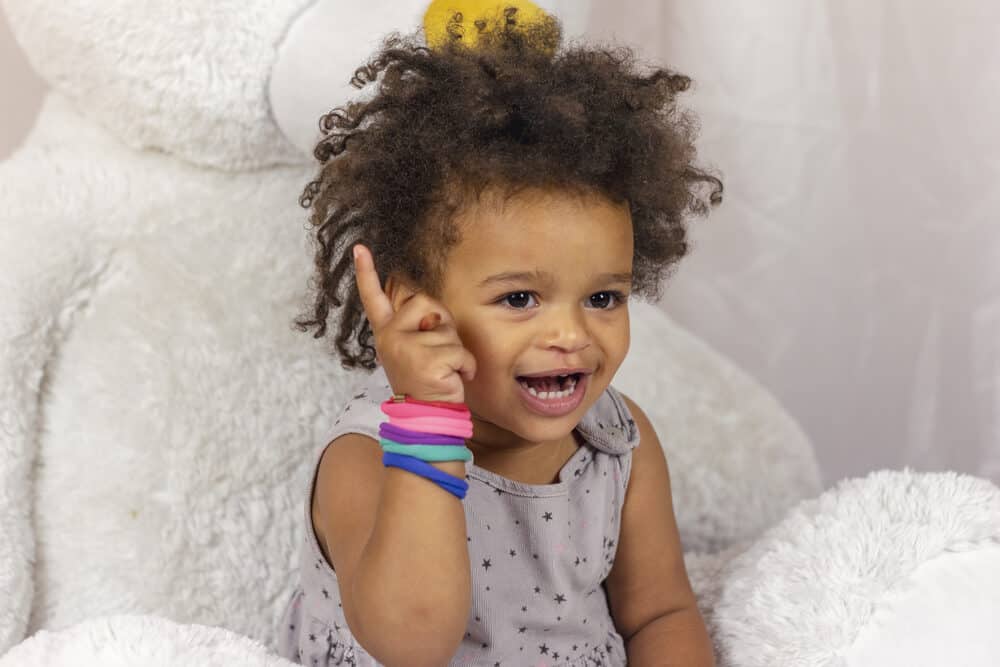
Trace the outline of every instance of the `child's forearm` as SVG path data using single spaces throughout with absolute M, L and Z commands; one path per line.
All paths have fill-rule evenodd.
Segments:
M 463 502 L 433 482 L 406 470 L 386 466 L 377 517 L 370 537 L 362 553 L 353 584 L 353 600 L 359 628 L 351 628 L 361 645 L 381 663 L 391 667 L 416 667 L 447 664 L 458 649 L 464 634 L 471 605 L 471 568 L 469 560 Z M 465 479 L 465 466 L 463 461 L 431 462 L 439 469 L 460 479 Z
M 697 607 L 692 607 L 663 616 L 648 624 L 630 638 L 627 644 L 627 662 L 630 667 L 716 667 L 713 647 L 703 619 Z

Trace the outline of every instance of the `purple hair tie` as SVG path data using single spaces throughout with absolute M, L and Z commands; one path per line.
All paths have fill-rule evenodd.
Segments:
M 386 421 L 379 424 L 379 436 L 403 444 L 428 444 L 465 446 L 465 439 L 453 436 L 415 431 L 403 428 Z

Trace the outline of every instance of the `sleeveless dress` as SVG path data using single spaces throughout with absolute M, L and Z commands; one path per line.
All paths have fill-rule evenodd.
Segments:
M 622 509 L 631 468 L 631 455 L 639 440 L 638 429 L 620 393 L 610 385 L 584 415 L 576 429 L 584 443 L 562 468 L 556 484 L 527 485 L 465 462 L 469 489 L 463 502 L 472 575 L 472 602 L 464 639 L 448 666 L 531 667 L 562 665 L 573 667 L 619 667 L 627 664 L 624 642 L 613 623 L 603 583 L 614 563 Z M 351 665 L 355 667 L 383 667 L 352 637 L 341 606 L 336 572 L 323 556 L 311 522 L 311 504 L 318 463 L 329 442 L 345 433 L 359 433 L 378 440 L 378 424 L 388 419 L 378 406 L 391 396 L 391 388 L 381 365 L 359 382 L 330 433 L 314 454 L 303 506 L 305 537 L 300 550 L 300 580 L 285 607 L 278 630 L 279 654 L 305 666 Z

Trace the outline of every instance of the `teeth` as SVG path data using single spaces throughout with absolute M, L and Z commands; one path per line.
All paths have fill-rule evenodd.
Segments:
M 543 400 L 547 400 L 563 398 L 570 396 L 575 391 L 576 379 L 570 379 L 566 389 L 561 391 L 547 392 L 538 392 L 533 388 L 527 385 L 525 381 L 519 379 L 519 384 L 527 390 L 531 394 Z

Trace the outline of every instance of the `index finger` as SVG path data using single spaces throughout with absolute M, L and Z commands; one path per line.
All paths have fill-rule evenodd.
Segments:
M 378 329 L 390 319 L 394 312 L 391 302 L 382 289 L 371 252 L 361 243 L 354 245 L 353 250 L 357 286 L 364 310 L 374 330 Z

